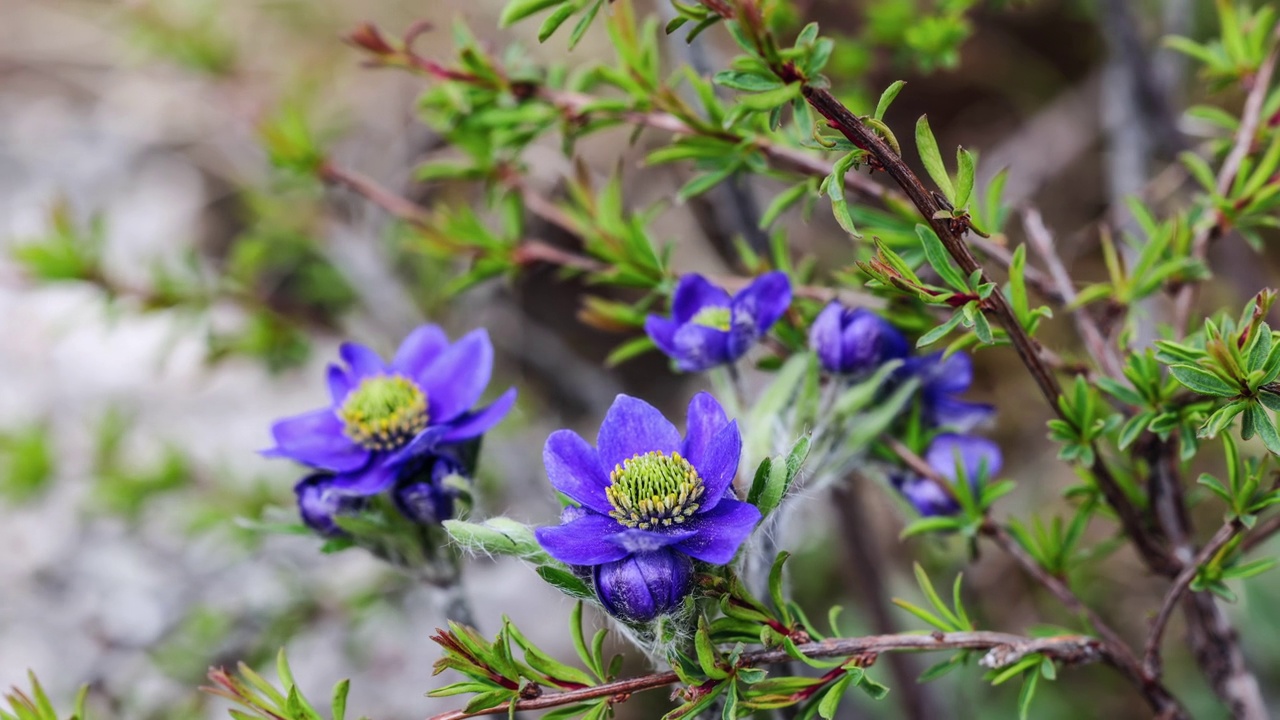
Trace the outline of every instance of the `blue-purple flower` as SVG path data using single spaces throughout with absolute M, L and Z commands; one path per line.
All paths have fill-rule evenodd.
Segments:
M 866 308 L 849 309 L 833 301 L 818 314 L 810 328 L 809 345 L 816 353 L 823 368 L 829 372 L 839 374 L 859 375 L 872 372 L 887 361 L 906 358 L 910 349 L 907 339 L 891 324 Z
M 464 470 L 461 464 L 451 457 L 443 455 L 428 455 L 413 460 L 406 464 L 392 493 L 393 502 L 402 515 L 414 522 L 423 525 L 437 524 L 454 517 L 458 489 L 450 486 L 448 481 L 452 476 L 465 481 Z
M 366 506 L 366 498 L 342 493 L 333 488 L 333 474 L 320 471 L 307 476 L 297 483 L 294 488 L 300 516 L 304 524 L 321 535 L 328 537 L 339 537 L 346 534 L 338 525 L 335 518 L 341 515 L 355 515 Z
M 933 426 L 963 432 L 967 432 L 994 416 L 995 409 L 990 405 L 965 401 L 957 397 L 969 389 L 973 380 L 973 367 L 971 357 L 963 352 L 957 352 L 945 358 L 941 352 L 908 360 L 907 371 L 919 378 L 921 385 L 920 396 L 926 422 Z
M 699 274 L 687 274 L 680 279 L 673 296 L 670 318 L 650 314 L 645 323 L 645 330 L 660 350 L 673 359 L 680 370 L 690 372 L 705 370 L 718 365 L 733 363 L 744 355 L 786 311 L 791 302 L 791 287 L 787 275 L 782 272 L 771 272 L 760 276 L 732 297 L 723 289 L 714 285 Z
M 960 469 L 970 485 L 975 487 L 980 477 L 995 477 L 1002 469 L 1002 455 L 998 445 L 989 439 L 971 435 L 941 434 L 933 440 L 923 457 L 934 471 L 953 485 L 960 481 Z M 954 514 L 961 509 L 955 499 L 943 488 L 931 480 L 914 475 L 898 474 L 892 478 L 893 484 L 916 509 L 923 516 L 948 515 Z
M 594 448 L 573 431 L 561 430 L 550 435 L 544 449 L 544 461 L 551 485 L 578 505 L 564 511 L 561 525 L 536 529 L 538 541 L 555 560 L 590 570 L 598 597 L 609 612 L 628 622 L 646 622 L 675 609 L 689 590 L 692 559 L 720 566 L 729 563 L 761 517 L 756 506 L 737 500 L 732 487 L 743 446 L 736 421 L 729 421 L 720 405 L 709 394 L 700 393 L 689 403 L 687 433 L 684 438 L 656 408 L 636 398 L 619 395 L 602 422 Z
M 263 453 L 268 456 L 290 458 L 305 465 L 334 473 L 332 487 L 348 494 L 373 495 L 393 486 L 406 462 L 446 446 L 477 438 L 501 420 L 515 402 L 515 389 L 510 389 L 487 407 L 472 409 L 490 381 L 494 351 L 484 329 L 472 331 L 452 345 L 443 331 L 436 325 L 424 325 L 411 332 L 388 364 L 373 350 L 355 343 L 344 343 L 339 350 L 346 367 L 333 364 L 327 369 L 331 404 L 324 408 L 276 422 L 271 429 L 277 446 Z

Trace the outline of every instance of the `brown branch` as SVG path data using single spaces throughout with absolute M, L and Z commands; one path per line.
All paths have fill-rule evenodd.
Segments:
M 1148 675 L 1158 678 L 1161 673 L 1160 644 L 1167 624 L 1178 602 L 1190 586 L 1202 566 L 1209 562 L 1243 527 L 1239 520 L 1232 520 L 1221 527 L 1177 577 L 1163 599 L 1161 606 L 1154 620 L 1145 646 L 1143 668 Z
M 826 90 L 805 84 L 802 90 L 810 105 L 853 143 L 866 151 L 900 186 L 934 230 L 951 256 L 966 275 L 981 269 L 961 234 L 954 231 L 940 204 L 898 154 L 888 147 L 881 138 Z M 1099 451 L 1095 448 L 1095 461 L 1090 469 L 1102 494 L 1118 516 L 1126 533 L 1133 541 L 1147 565 L 1160 574 L 1175 575 L 1181 567 L 1152 536 L 1141 513 L 1133 504 L 1108 469 Z M 1039 352 L 1039 344 L 1025 332 L 1004 295 L 998 292 L 990 294 L 987 302 L 1045 399 L 1062 420 L 1070 421 L 1057 406 L 1061 389 L 1054 374 Z M 784 81 L 799 81 L 793 69 L 782 68 L 775 70 Z M 980 282 L 990 282 L 984 271 Z
M 1232 147 L 1217 175 L 1216 191 L 1219 195 L 1226 196 L 1235 181 L 1244 160 L 1250 152 L 1262 120 L 1262 112 L 1280 51 L 1280 25 L 1273 32 L 1271 40 L 1273 47 L 1258 69 L 1242 110 L 1241 121 Z M 1200 282 L 1188 282 L 1179 289 L 1175 297 L 1173 328 L 1179 333 L 1185 332 L 1190 315 L 1191 308 L 1195 301 L 1200 287 Z M 1191 258 L 1201 261 L 1206 260 L 1209 244 L 1225 232 L 1220 215 L 1215 222 L 1200 229 L 1192 238 Z
M 1257 525 L 1245 535 L 1239 547 L 1241 554 L 1248 553 L 1269 540 L 1280 531 L 1280 515 L 1275 515 Z
M 1028 207 L 1023 214 L 1024 226 L 1029 244 L 1034 247 L 1048 268 L 1049 273 L 1065 306 L 1074 303 L 1077 297 L 1076 290 L 1068 272 L 1054 249 L 1054 240 L 1039 211 Z M 1085 308 L 1076 308 L 1072 314 L 1077 330 L 1089 353 L 1106 374 L 1114 378 L 1123 378 L 1122 364 L 1114 347 L 1108 344 L 1101 331 Z
M 798 645 L 799 652 L 809 658 L 853 657 L 891 652 L 924 652 L 948 650 L 988 650 L 978 663 L 984 667 L 995 669 L 1009 666 L 1029 655 L 1039 653 L 1065 665 L 1073 665 L 1112 660 L 1103 644 L 1094 638 L 1077 635 L 1066 635 L 1043 638 L 1031 638 L 999 632 L 977 631 L 949 633 L 880 635 L 855 638 L 835 638 Z M 675 684 L 680 680 L 674 671 L 621 680 L 581 689 L 547 694 L 514 702 L 515 711 L 545 709 L 605 698 L 615 703 L 624 701 L 634 693 Z M 738 667 L 751 667 L 788 663 L 794 658 L 785 650 L 761 650 L 742 654 Z M 459 710 L 438 714 L 428 720 L 462 720 L 468 718 L 509 713 L 512 709 L 511 702 L 471 713 Z

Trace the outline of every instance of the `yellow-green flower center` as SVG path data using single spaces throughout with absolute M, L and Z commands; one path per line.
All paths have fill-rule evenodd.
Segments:
M 728 331 L 731 327 L 731 309 L 727 307 L 710 306 L 702 308 L 689 320 L 694 324 L 711 328 L 723 331 Z
M 366 377 L 347 397 L 337 414 L 345 423 L 344 431 L 349 438 L 369 450 L 386 451 L 399 448 L 427 427 L 428 421 L 426 394 L 414 383 L 400 375 Z
M 695 468 L 677 452 L 668 455 L 659 450 L 632 456 L 615 467 L 610 474 L 610 485 L 604 490 L 614 509 L 608 514 L 626 527 L 646 530 L 683 523 L 698 510 L 705 487 Z

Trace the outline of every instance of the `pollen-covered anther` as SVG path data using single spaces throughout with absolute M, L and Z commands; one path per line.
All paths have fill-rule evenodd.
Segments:
M 698 510 L 705 487 L 695 468 L 677 452 L 667 454 L 660 451 L 653 451 L 628 458 L 616 466 L 610 474 L 610 484 L 604 491 L 614 510 L 608 514 L 624 526 L 645 530 L 681 524 Z
M 708 306 L 701 309 L 690 319 L 690 323 L 722 331 L 727 331 L 731 329 L 733 320 L 731 308 L 724 306 Z
M 361 446 L 374 451 L 389 451 L 401 447 L 424 429 L 428 425 L 427 399 L 425 394 L 415 383 L 400 375 L 385 375 L 365 378 L 349 395 L 337 413 L 343 421 L 345 434 Z

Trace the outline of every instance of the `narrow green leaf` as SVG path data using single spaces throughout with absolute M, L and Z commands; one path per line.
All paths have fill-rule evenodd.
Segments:
M 507 27 L 518 21 L 545 9 L 567 2 L 567 0 L 512 0 L 503 10 L 499 22 L 502 27 Z
M 976 171 L 974 156 L 967 150 L 958 146 L 957 151 L 957 160 L 956 197 L 954 201 L 954 206 L 958 211 L 967 208 L 973 190 Z
M 889 85 L 882 93 L 877 104 L 874 114 L 875 119 L 882 120 L 886 111 L 905 85 L 906 81 L 898 80 Z
M 926 170 L 944 196 L 954 207 L 956 194 L 955 189 L 945 167 L 935 138 L 928 123 L 927 116 L 921 116 L 916 126 L 916 139 L 917 149 Z

